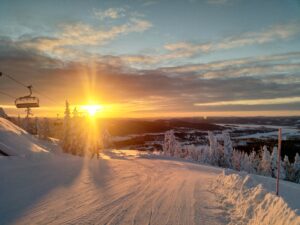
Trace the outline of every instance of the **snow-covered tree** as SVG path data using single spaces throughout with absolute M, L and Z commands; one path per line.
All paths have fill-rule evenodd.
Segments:
M 249 172 L 254 174 L 258 172 L 256 171 L 258 171 L 260 162 L 259 156 L 254 150 L 250 153 L 249 157 L 250 165 Z
M 294 162 L 293 166 L 294 174 L 295 174 L 294 176 L 294 180 L 296 183 L 300 183 L 300 157 L 298 153 L 296 153 Z
M 293 171 L 292 173 L 293 168 L 290 163 L 289 160 L 288 156 L 286 154 L 283 161 L 283 168 L 285 173 L 283 174 L 285 175 L 284 179 L 291 181 L 292 181 L 292 175 Z
M 278 150 L 276 146 L 274 146 L 273 149 L 271 156 L 271 168 L 272 172 L 271 176 L 276 178 L 277 176 L 277 170 L 278 166 L 277 168 L 278 160 Z
M 190 145 L 186 146 L 187 153 L 186 151 L 187 156 L 186 154 L 186 159 L 196 161 L 200 161 L 201 156 L 200 152 L 201 154 L 200 150 L 202 149 L 198 149 L 195 145 Z
M 232 168 L 239 171 L 241 170 L 242 152 L 241 154 L 241 152 L 237 150 L 233 150 L 232 158 L 231 162 L 232 160 Z
M 265 145 L 263 148 L 263 153 L 261 162 L 260 167 L 260 174 L 264 175 L 265 176 L 271 176 L 272 173 L 271 168 L 271 158 L 270 153 Z
M 76 107 L 73 110 L 72 114 L 73 116 L 71 120 L 70 143 L 69 152 L 75 155 L 78 155 L 83 156 L 86 152 L 90 144 L 90 139 L 88 136 L 88 132 L 89 128 L 85 125 L 85 121 L 84 118 L 79 117 L 79 114 Z
M 170 130 L 165 133 L 163 148 L 163 151 L 165 155 L 174 156 L 175 152 L 179 150 L 176 149 L 182 148 L 181 147 L 178 141 L 177 141 L 173 130 Z
M 103 129 L 101 133 L 101 136 L 102 148 L 106 149 L 107 148 L 111 147 L 113 144 L 111 136 L 107 129 Z
M 224 142 L 224 160 L 225 166 L 230 168 L 232 165 L 232 161 L 231 163 L 232 158 L 233 150 L 232 144 L 229 133 L 227 131 L 223 131 L 222 133 Z
M 276 146 L 274 146 L 273 149 L 271 156 L 271 176 L 275 178 L 277 177 L 278 159 L 278 150 Z M 285 179 L 286 175 L 284 174 L 286 173 L 283 166 L 283 163 L 280 159 L 280 171 L 279 178 L 281 179 Z
M 218 142 L 216 137 L 212 132 L 208 131 L 209 146 L 210 158 L 210 163 L 213 165 L 219 166 L 221 161 L 221 159 L 223 156 L 223 154 L 221 146 L 219 146 Z
M 65 104 L 64 120 L 63 123 L 63 130 L 62 134 L 61 143 L 62 148 L 65 152 L 69 152 L 71 145 L 71 116 L 70 109 L 68 101 L 66 101 Z
M 243 153 L 241 159 L 241 166 L 240 170 L 243 171 L 250 172 L 252 170 L 252 166 L 251 164 L 249 155 L 247 153 Z

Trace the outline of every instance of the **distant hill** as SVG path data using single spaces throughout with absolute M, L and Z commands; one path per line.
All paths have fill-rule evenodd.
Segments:
M 124 135 L 135 134 L 154 133 L 158 133 L 173 129 L 186 128 L 190 128 L 197 129 L 202 131 L 215 130 L 222 130 L 222 127 L 214 124 L 202 121 L 187 121 L 179 119 L 161 119 L 159 120 L 154 120 L 150 121 L 142 120 L 116 120 L 106 121 L 109 132 L 113 135 L 119 136 Z

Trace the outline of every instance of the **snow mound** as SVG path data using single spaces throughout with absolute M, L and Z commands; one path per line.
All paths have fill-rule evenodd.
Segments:
M 300 225 L 300 217 L 297 213 L 297 210 L 291 209 L 286 201 L 281 197 L 276 196 L 274 192 L 269 192 L 262 184 L 257 182 L 251 175 L 242 172 L 238 174 L 232 173 L 228 170 L 224 170 L 223 174 L 219 175 L 217 179 L 212 184 L 212 191 L 218 196 L 218 200 L 225 206 L 227 207 L 230 212 L 231 217 L 230 220 L 230 224 L 247 224 L 251 225 L 258 224 L 264 225 L 265 224 L 279 224 Z M 295 198 L 297 199 L 297 194 L 295 194 Z
M 11 122 L 3 118 L 0 118 L 0 150 L 4 153 L 10 156 L 23 156 L 30 155 L 33 153 L 48 153 L 48 152 L 45 148 L 41 146 L 38 139 L 37 139 L 33 136 L 29 134 L 24 130 Z

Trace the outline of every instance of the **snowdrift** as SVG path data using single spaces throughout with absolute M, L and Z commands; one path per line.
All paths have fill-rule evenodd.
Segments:
M 4 153 L 10 156 L 22 156 L 31 155 L 34 153 L 48 153 L 48 152 L 45 148 L 41 146 L 40 142 L 33 136 L 29 134 L 24 130 L 11 122 L 5 119 L 0 117 L 0 150 Z
M 212 190 L 217 196 L 221 204 L 227 207 L 230 212 L 231 217 L 230 220 L 230 224 L 247 224 L 251 225 L 260 224 L 262 225 L 267 224 L 281 224 L 300 225 L 299 204 L 297 201 L 299 201 L 300 187 L 294 190 L 289 187 L 291 183 L 281 181 L 281 188 L 285 190 L 289 190 L 289 195 L 293 196 L 293 202 L 286 202 L 286 196 L 281 197 L 276 196 L 275 193 L 267 189 L 264 183 L 268 184 L 268 180 L 260 179 L 259 183 L 255 177 L 255 176 L 242 172 L 240 173 L 236 173 L 229 170 L 224 170 L 223 174 L 219 175 L 217 179 L 212 184 Z M 291 209 L 290 205 L 293 205 L 295 209 Z

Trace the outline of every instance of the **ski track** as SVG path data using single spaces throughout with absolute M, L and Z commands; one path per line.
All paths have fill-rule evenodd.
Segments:
M 211 167 L 172 160 L 136 158 L 132 156 L 128 157 L 124 154 L 108 153 L 110 159 L 82 159 L 78 157 L 61 157 L 57 159 L 35 161 L 25 166 L 12 167 L 0 172 L 1 177 L 6 173 L 14 174 L 5 178 L 5 184 L 11 188 L 15 197 L 9 198 L 4 203 L 5 207 L 0 207 L 0 215 L 7 214 L 4 218 L 4 224 L 98 224 L 161 225 L 224 224 L 228 224 L 226 210 L 221 207 L 213 194 L 209 191 L 210 181 L 215 178 L 222 171 Z M 22 202 L 22 198 L 26 198 L 27 205 L 19 206 L 13 204 L 15 199 Z M 63 183 L 64 177 L 70 177 L 67 183 Z M 4 191 L 0 193 L 0 198 L 8 194 Z M 42 191 L 38 189 L 43 189 L 50 185 L 51 189 Z M 38 182 L 25 182 L 33 180 L 38 180 Z M 34 179 L 30 177 L 33 173 Z

